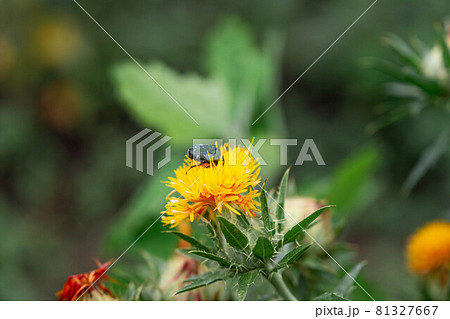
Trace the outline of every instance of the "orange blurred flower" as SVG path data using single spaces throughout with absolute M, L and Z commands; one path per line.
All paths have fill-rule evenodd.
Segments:
M 448 271 L 450 264 L 450 222 L 442 221 L 435 221 L 427 224 L 418 230 L 410 239 L 407 246 L 407 251 L 408 265 L 411 271 L 420 275 L 425 275 L 435 271 Z
M 116 298 L 114 294 L 100 282 L 106 280 L 111 280 L 108 276 L 104 275 L 108 267 L 112 262 L 112 260 L 101 264 L 100 262 L 96 261 L 98 268 L 88 273 L 83 273 L 75 275 L 69 276 L 62 289 L 56 294 L 59 301 L 76 301 L 78 298 L 83 297 L 79 300 L 112 300 Z

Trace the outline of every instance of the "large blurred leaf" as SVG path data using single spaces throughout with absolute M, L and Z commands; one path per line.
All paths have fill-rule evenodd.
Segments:
M 233 116 L 236 120 L 233 125 L 235 130 L 242 133 L 251 120 L 251 116 L 257 99 L 257 90 L 263 81 L 268 81 L 265 77 L 271 76 L 267 71 L 269 61 L 263 57 L 262 53 L 258 49 L 250 29 L 243 23 L 236 19 L 229 19 L 220 24 L 211 34 L 207 49 L 207 67 L 213 77 L 220 79 L 226 83 L 231 95 L 232 112 Z
M 332 217 L 335 224 L 341 222 L 354 208 L 355 204 L 359 202 L 359 198 L 361 191 L 370 180 L 373 173 L 379 162 L 378 149 L 373 146 L 369 146 L 360 150 L 351 156 L 344 162 L 338 168 L 332 182 L 328 197 L 330 202 L 336 205 L 336 209 Z
M 115 222 L 110 227 L 106 237 L 105 244 L 106 248 L 109 252 L 120 253 L 125 249 L 149 226 L 159 217 L 164 208 L 165 198 L 167 194 L 170 190 L 160 182 L 174 172 L 173 169 L 180 163 L 174 160 L 159 170 L 157 175 L 149 178 L 140 186 L 124 208 Z M 145 243 L 146 249 L 152 253 L 160 257 L 168 257 L 172 253 L 177 241 L 175 237 L 169 234 L 162 234 L 162 223 L 158 220 L 154 225 L 138 243 L 138 246 Z
M 192 143 L 192 138 L 210 138 L 214 136 L 224 136 L 229 129 L 230 121 L 230 105 L 228 93 L 223 84 L 218 81 L 205 79 L 193 74 L 180 74 L 160 63 L 152 63 L 143 67 L 152 75 L 166 91 L 170 93 L 193 118 L 197 121 L 199 126 L 142 70 L 132 62 L 126 62 L 117 65 L 112 69 L 113 77 L 119 96 L 136 120 L 145 126 L 159 130 L 173 138 L 172 143 L 184 147 Z

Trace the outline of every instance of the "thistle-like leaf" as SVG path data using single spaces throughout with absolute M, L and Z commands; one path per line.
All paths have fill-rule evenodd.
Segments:
M 298 246 L 285 255 L 273 270 L 273 271 L 277 271 L 296 261 L 309 247 L 311 247 L 312 243 L 306 243 L 308 244 L 303 244 L 299 246 Z
M 206 286 L 215 282 L 225 279 L 226 275 L 224 272 L 219 272 L 215 271 L 213 272 L 209 272 L 198 276 L 192 277 L 187 280 L 187 282 L 191 282 L 176 292 L 176 294 L 179 294 L 185 292 L 202 287 Z
M 214 246 L 213 251 L 215 252 L 219 249 L 220 245 L 219 240 L 217 236 L 216 232 L 211 222 L 203 216 L 200 215 L 200 219 L 202 220 L 204 225 L 206 225 L 206 227 L 209 233 L 209 237 L 211 240 L 211 244 Z
M 261 211 L 264 227 L 269 233 L 269 234 L 274 235 L 275 231 L 275 228 L 274 223 L 270 215 L 269 210 L 268 204 L 267 202 L 266 191 L 263 184 L 263 186 L 261 190 L 260 197 Z
M 253 252 L 254 256 L 263 261 L 267 259 L 272 257 L 274 253 L 274 248 L 270 240 L 265 237 L 259 237 L 253 249 Z
M 213 251 L 208 247 L 204 245 L 199 241 L 195 238 L 193 237 L 180 232 L 174 231 L 167 231 L 167 233 L 170 233 L 176 235 L 176 236 L 192 245 L 194 247 L 198 249 L 203 251 L 212 253 Z
M 251 227 L 251 225 L 246 216 L 245 213 L 241 213 L 240 215 L 237 215 L 237 219 L 240 224 L 247 230 Z
M 315 220 L 327 209 L 331 207 L 334 207 L 334 205 L 327 205 L 317 210 L 301 221 L 294 226 L 288 231 L 286 233 L 283 238 L 283 239 L 278 242 L 278 248 L 282 247 L 288 243 L 295 241 L 300 234 L 306 229 L 310 226 L 311 223 Z
M 234 248 L 240 250 L 244 250 L 248 245 L 249 241 L 247 237 L 234 225 L 223 217 L 218 217 L 218 221 L 219 221 L 222 232 L 223 233 L 228 244 Z
M 290 169 L 287 169 L 285 173 L 284 174 L 279 187 L 279 192 L 277 200 L 276 210 L 276 214 L 277 226 L 278 232 L 282 232 L 285 221 L 285 219 L 284 206 L 286 193 L 287 189 L 288 179 Z
M 193 250 L 195 251 L 190 251 L 189 254 L 193 254 L 210 260 L 217 262 L 220 266 L 229 268 L 228 267 L 232 266 L 232 262 L 226 259 L 211 253 L 208 253 L 208 252 Z
M 238 293 L 237 291 L 239 301 L 241 301 L 245 300 L 246 295 L 249 288 L 254 282 L 259 274 L 259 270 L 253 270 L 240 275 L 238 282 Z
M 204 216 L 200 215 L 200 218 L 206 226 L 210 234 L 211 238 L 216 238 L 216 232 L 213 226 L 210 221 L 206 218 Z

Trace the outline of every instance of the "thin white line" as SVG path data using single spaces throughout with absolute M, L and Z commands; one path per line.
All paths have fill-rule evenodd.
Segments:
M 126 51 L 105 29 L 80 5 L 76 0 L 72 0 L 86 13 L 87 16 L 91 18 L 91 20 L 113 40 L 122 50 L 128 57 L 132 59 L 132 61 L 142 69 L 159 87 L 177 104 L 197 125 L 200 125 L 188 112 L 169 92 L 167 92 L 165 88 L 161 86 L 159 82 L 142 67 L 133 56 Z
M 87 292 L 91 289 L 104 274 L 106 274 L 110 268 L 114 266 L 115 263 L 121 259 L 121 257 L 127 253 L 129 249 L 130 249 L 145 235 L 148 230 L 156 224 L 163 215 L 162 213 L 141 235 L 120 255 L 117 259 L 115 259 L 113 263 L 104 271 L 102 275 L 97 278 L 77 299 L 75 300 L 77 301 Z M 180 198 L 196 183 L 199 179 L 198 177 L 178 198 Z M 174 205 L 172 204 L 166 209 L 165 213 Z
M 358 281 L 345 270 L 323 247 L 320 243 L 305 230 L 300 224 L 301 223 L 297 223 L 306 234 L 318 245 L 320 249 L 322 249 L 324 253 L 333 260 L 345 273 L 348 276 L 369 296 L 373 301 L 377 301 L 358 283 Z M 281 205 L 267 192 L 266 193 L 267 195 L 271 197 L 284 212 L 286 214 L 295 222 L 296 222 L 294 218 L 288 213 L 287 213 Z
M 252 126 L 267 112 L 270 110 L 273 105 L 277 103 L 292 86 L 299 80 L 318 62 L 331 48 L 336 42 L 340 40 L 343 35 L 349 30 L 353 27 L 353 25 L 357 23 L 375 4 L 378 0 L 375 0 L 354 22 L 329 46 L 312 64 L 288 87 L 267 109 L 252 123 Z

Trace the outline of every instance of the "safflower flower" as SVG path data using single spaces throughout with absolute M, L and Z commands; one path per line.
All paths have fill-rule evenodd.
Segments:
M 256 212 L 260 212 L 259 208 L 260 204 L 256 199 L 261 193 L 253 188 L 260 182 L 259 174 L 260 170 L 258 161 L 252 157 L 250 150 L 240 145 L 232 148 L 227 144 L 220 147 L 221 159 L 215 163 L 212 159 L 208 164 L 195 166 L 196 162 L 186 156 L 184 164 L 175 170 L 175 177 L 169 177 L 168 181 L 162 182 L 173 189 L 167 197 L 166 211 L 163 212 L 162 222 L 166 225 L 177 226 L 184 220 L 192 222 L 201 216 L 206 216 L 210 219 L 215 219 L 215 215 L 223 213 L 224 208 L 233 213 L 239 215 L 243 212 L 248 216 L 256 217 Z M 175 192 L 181 195 L 179 197 L 175 196 Z

